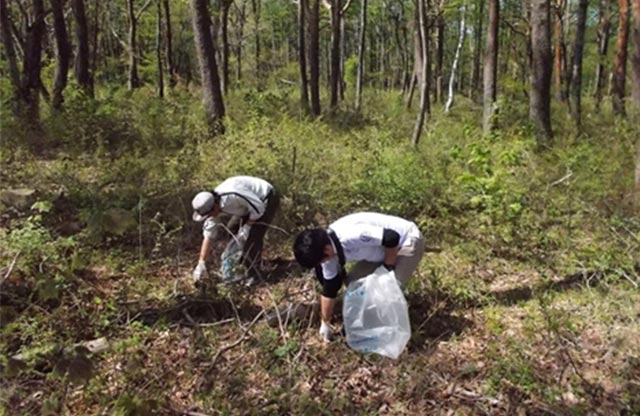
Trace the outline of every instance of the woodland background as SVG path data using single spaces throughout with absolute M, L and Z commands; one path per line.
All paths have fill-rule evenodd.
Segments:
M 405 0 L 113 0 L 0 0 L 0 238 L 1 414 L 213 415 L 218 414 L 431 414 L 630 415 L 640 413 L 640 0 Z M 383 211 L 415 220 L 427 238 L 428 252 L 407 291 L 414 334 L 399 361 L 355 354 L 342 339 L 326 346 L 317 339 L 316 284 L 293 263 L 290 247 L 293 236 L 308 225 L 324 226 L 344 214 L 359 210 Z M 285 197 L 277 225 L 268 235 L 264 279 L 255 288 L 221 287 L 197 290 L 190 280 L 202 232 L 190 218 L 190 199 L 195 193 L 237 173 L 270 179 Z M 263 320 L 276 305 L 290 312 Z

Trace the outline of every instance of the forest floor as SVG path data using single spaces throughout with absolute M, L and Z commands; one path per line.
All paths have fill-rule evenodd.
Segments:
M 98 334 L 109 342 L 104 351 L 86 354 L 86 363 L 71 352 L 67 379 L 50 376 L 57 371 L 48 351 L 32 370 L 4 381 L 5 414 L 168 414 L 444 414 L 619 414 L 640 409 L 640 291 L 627 279 L 611 281 L 598 272 L 542 278 L 535 270 L 516 270 L 508 261 L 498 260 L 491 264 L 456 266 L 451 278 L 476 281 L 474 293 L 455 296 L 455 285 L 435 287 L 429 281 L 430 262 L 452 261 L 454 255 L 447 248 L 427 254 L 407 293 L 413 333 L 408 347 L 397 361 L 351 351 L 342 337 L 327 345 L 317 337 L 317 313 L 311 308 L 267 322 L 263 317 L 278 305 L 315 303 L 315 281 L 295 266 L 282 243 L 273 241 L 265 255 L 265 278 L 252 288 L 230 287 L 207 293 L 194 288 L 190 279 L 192 256 L 159 259 L 134 274 L 103 265 L 76 272 L 76 278 L 60 300 L 41 307 L 24 299 L 12 304 L 26 314 L 42 320 L 32 327 L 61 336 L 70 344 L 91 340 Z M 13 275 L 5 285 L 20 286 Z M 23 334 L 22 342 L 29 343 L 29 335 Z M 125 257 L 120 262 L 136 262 Z

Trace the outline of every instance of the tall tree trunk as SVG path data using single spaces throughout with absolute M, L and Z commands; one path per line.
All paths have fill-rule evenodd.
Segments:
M 244 30 L 244 26 L 246 22 L 246 2 L 243 0 L 240 7 L 236 8 L 238 16 L 236 24 L 236 49 L 235 47 L 237 65 L 236 66 L 236 80 L 239 82 L 242 78 L 242 60 L 243 54 Z
M 457 45 L 454 57 L 452 64 L 450 76 L 449 80 L 448 93 L 448 98 L 445 107 L 445 113 L 449 113 L 454 101 L 454 91 L 455 77 L 459 62 L 461 53 L 462 47 L 464 43 L 465 35 L 465 15 L 466 5 L 463 3 L 460 10 L 460 31 Z
M 556 17 L 554 26 L 555 38 L 556 42 L 554 54 L 554 69 L 553 73 L 556 89 L 556 96 L 559 101 L 564 102 L 568 99 L 568 88 L 566 84 L 568 80 L 567 70 L 566 45 L 564 37 L 564 18 L 567 6 L 567 0 L 558 0 L 554 8 L 556 13 Z
M 582 68 L 584 44 L 588 0 L 579 0 L 576 31 L 573 49 L 571 71 L 571 99 L 572 97 L 571 113 L 578 129 L 581 127 L 581 103 L 582 81 Z
M 330 5 L 331 27 L 330 69 L 330 108 L 334 110 L 338 103 L 338 93 L 340 74 L 340 18 L 341 0 L 332 0 Z
M 32 18 L 27 33 L 24 52 L 23 81 L 23 100 L 26 104 L 26 111 L 25 115 L 28 120 L 34 123 L 39 123 L 39 96 L 42 84 L 41 77 L 41 65 L 42 43 L 46 29 L 44 5 L 42 0 L 32 0 Z
M 301 107 L 306 114 L 309 110 L 309 104 L 308 81 L 307 74 L 306 51 L 306 44 L 305 27 L 306 23 L 305 13 L 308 6 L 307 5 L 306 0 L 298 0 L 298 58 L 300 75 L 301 103 Z
M 497 77 L 499 38 L 499 0 L 489 0 L 489 17 L 486 46 L 484 57 L 483 78 L 483 130 L 485 134 L 490 132 L 494 127 L 494 115 L 496 111 L 497 85 Z
M 139 87 L 139 80 L 137 70 L 136 40 L 137 23 L 134 11 L 134 0 L 127 0 L 127 5 L 129 20 L 129 59 L 128 82 L 129 91 Z
M 11 31 L 11 21 L 10 23 L 6 0 L 0 0 L 0 27 L 4 49 L 4 53 L 10 80 L 13 88 L 13 96 L 14 96 L 12 108 L 15 115 L 19 115 L 19 98 L 21 95 L 21 83 L 20 74 Z
M 530 117 L 535 126 L 538 139 L 541 141 L 547 141 L 551 139 L 552 135 L 550 112 L 550 87 L 552 59 L 551 54 L 550 23 L 550 9 L 549 0 L 531 0 L 531 45 L 532 51 L 531 74 L 530 109 Z
M 358 38 L 358 55 L 357 74 L 356 87 L 355 110 L 359 111 L 361 107 L 362 92 L 364 79 L 365 51 L 367 12 L 367 0 L 361 0 L 360 19 L 360 28 Z
M 261 4 L 261 0 L 252 0 L 252 8 L 254 20 L 254 27 L 255 49 L 255 68 L 256 78 L 260 85 L 261 75 L 261 65 L 260 58 L 261 50 L 259 26 L 260 22 Z
M 437 19 L 437 37 L 436 62 L 436 102 L 444 102 L 444 72 L 443 68 L 444 60 L 444 52 L 445 22 L 443 15 L 441 13 Z
M 310 90 L 312 111 L 314 115 L 319 116 L 321 113 L 319 90 L 320 73 L 320 69 L 319 24 L 319 0 L 311 0 L 311 7 L 309 19 L 309 53 L 310 75 Z
M 61 108 L 63 101 L 63 91 L 67 84 L 67 80 L 70 57 L 70 48 L 62 4 L 62 0 L 50 0 L 54 22 L 54 29 L 56 48 L 56 63 L 52 95 L 52 106 L 57 109 Z
M 617 50 L 614 70 L 613 87 L 613 110 L 616 115 L 625 115 L 625 106 L 624 102 L 626 78 L 627 46 L 628 44 L 629 26 L 628 22 L 629 18 L 629 0 L 619 0 L 619 22 L 618 29 Z
M 223 134 L 224 130 L 223 119 L 225 115 L 225 111 L 215 55 L 215 50 L 210 31 L 211 25 L 211 20 L 208 8 L 208 0 L 191 0 L 191 5 L 194 35 L 201 75 L 203 99 L 210 129 L 212 134 Z
M 163 0 L 164 13 L 166 17 L 165 28 L 165 54 L 167 66 L 168 83 L 170 88 L 174 87 L 176 82 L 174 64 L 173 60 L 172 39 L 171 13 L 170 9 L 169 0 Z
M 473 97 L 477 97 L 477 92 L 479 91 L 480 83 L 480 64 L 481 58 L 482 38 L 484 14 L 484 8 L 485 0 L 478 0 L 476 14 L 476 27 L 474 32 L 475 40 L 473 60 L 471 87 Z
M 222 88 L 225 95 L 228 93 L 229 81 L 229 60 L 230 50 L 228 38 L 228 29 L 229 11 L 232 4 L 232 0 L 222 0 L 221 20 L 221 30 L 222 52 Z
M 90 72 L 96 74 L 97 64 L 100 52 L 99 47 L 100 21 L 101 14 L 100 11 L 100 2 L 96 1 L 94 5 L 93 23 L 92 32 L 91 59 Z M 68 46 L 71 48 L 71 45 Z
M 339 66 L 339 77 L 338 84 L 339 96 L 340 100 L 344 101 L 344 97 L 346 86 L 344 78 L 344 73 L 345 69 L 344 67 L 345 63 L 346 47 L 345 24 L 345 19 L 340 15 L 340 27 Z
M 164 79 L 163 77 L 164 73 L 162 55 L 162 9 L 161 0 L 156 0 L 157 4 L 157 21 L 156 44 L 156 54 L 158 74 L 157 73 L 158 87 L 158 97 L 163 99 L 164 95 Z
M 611 0 L 600 0 L 599 25 L 597 34 L 598 52 L 598 63 L 596 71 L 595 88 L 595 107 L 596 111 L 599 111 L 602 98 L 602 90 L 603 90 L 606 77 L 606 70 L 605 65 L 607 58 L 607 53 L 609 41 L 610 23 L 610 5 Z
M 632 63 L 632 69 L 631 84 L 632 88 L 631 95 L 631 104 L 634 109 L 634 111 L 640 113 L 640 0 L 633 0 L 633 28 L 632 37 L 633 53 L 631 61 Z
M 88 95 L 93 98 L 93 81 L 89 65 L 90 53 L 89 49 L 88 28 L 84 4 L 84 0 L 72 0 L 72 5 L 75 23 L 75 27 L 77 50 L 75 64 L 75 77 L 78 84 L 84 91 Z
M 418 112 L 417 118 L 412 138 L 412 143 L 415 148 L 419 143 L 426 117 L 429 110 L 429 79 L 427 75 L 427 65 L 429 40 L 427 35 L 428 31 L 427 19 L 426 0 L 418 0 L 417 15 L 420 48 L 418 52 L 421 57 L 422 68 L 420 68 L 420 108 Z M 415 61 L 419 61 L 417 55 Z

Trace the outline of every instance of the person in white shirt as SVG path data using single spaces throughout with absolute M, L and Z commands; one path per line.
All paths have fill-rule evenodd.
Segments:
M 221 217 L 225 214 L 232 217 L 226 228 L 232 233 L 236 234 L 236 238 L 246 241 L 243 249 L 242 262 L 247 268 L 248 277 L 257 277 L 259 273 L 258 267 L 260 263 L 264 236 L 279 207 L 279 196 L 274 187 L 267 181 L 259 178 L 248 176 L 235 176 L 227 179 L 221 183 L 212 191 L 199 192 L 192 200 L 193 214 L 193 221 L 203 222 L 203 239 L 198 263 L 193 273 L 193 278 L 197 282 L 207 273 L 206 266 L 206 260 L 210 252 L 213 241 L 218 239 L 221 227 Z
M 327 230 L 317 228 L 304 230 L 296 237 L 293 248 L 295 257 L 299 264 L 306 268 L 315 268 L 316 276 L 322 285 L 322 293 L 320 298 L 321 312 L 321 321 L 320 335 L 326 342 L 332 339 L 330 323 L 335 305 L 335 300 L 342 285 L 367 276 L 381 266 L 394 271 L 400 285 L 404 286 L 415 271 L 425 251 L 425 242 L 421 232 L 413 222 L 394 216 L 377 213 L 362 212 L 348 215 L 330 224 Z M 345 263 L 356 262 L 347 274 L 344 269 Z

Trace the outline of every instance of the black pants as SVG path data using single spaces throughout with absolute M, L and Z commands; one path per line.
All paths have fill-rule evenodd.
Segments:
M 242 262 L 247 269 L 248 275 L 259 275 L 259 271 L 261 260 L 261 255 L 264 241 L 264 237 L 275 216 L 280 204 L 280 196 L 274 189 L 268 197 L 264 214 L 251 227 L 249 235 L 243 251 Z M 247 221 L 248 217 L 233 216 L 227 226 L 231 232 L 235 234 L 242 225 Z

